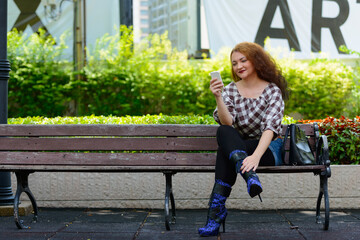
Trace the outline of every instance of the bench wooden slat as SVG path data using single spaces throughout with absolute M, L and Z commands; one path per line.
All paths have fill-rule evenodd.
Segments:
M 325 166 L 323 165 L 306 165 L 304 166 L 261 166 L 255 171 L 258 173 L 287 173 L 306 172 L 312 172 L 316 171 L 320 172 L 320 171 L 325 169 Z
M 0 165 L 0 171 L 17 171 L 21 170 L 26 171 L 34 171 L 47 172 L 51 171 L 58 172 L 163 172 L 167 171 L 184 172 L 215 172 L 215 166 L 171 166 L 167 165 L 151 166 L 137 166 L 139 165 L 131 166 L 102 166 L 102 167 L 90 165 L 89 166 L 71 165 L 66 166 L 62 165 L 35 165 L 31 166 L 23 165 Z M 261 166 L 257 169 L 257 173 L 261 174 L 272 173 L 299 173 L 306 172 L 319 173 L 325 169 L 325 166 L 321 165 L 313 165 L 309 166 L 283 166 L 271 167 Z
M 217 143 L 215 138 L 0 138 L 0 150 L 4 151 L 8 150 L 29 151 L 88 151 L 106 151 L 117 150 L 142 151 L 140 150 L 149 151 L 169 151 L 173 150 L 182 151 L 211 151 L 217 149 Z
M 300 126 L 302 130 L 304 130 L 306 135 L 309 136 L 314 136 L 315 131 L 314 126 L 313 124 L 301 124 L 303 125 L 298 125 Z M 282 125 L 282 131 L 281 135 L 284 136 L 286 132 L 287 125 Z
M 164 124 L 160 125 L 156 124 L 143 125 L 125 124 L 75 124 L 45 125 L 22 124 L 16 125 L 0 124 L 0 136 L 205 136 L 215 136 L 217 131 L 218 125 L 184 125 Z M 311 124 L 304 124 L 300 127 L 305 131 L 306 135 L 314 135 L 314 126 Z M 286 125 L 284 125 L 282 129 L 282 135 L 285 135 Z
M 128 124 L 76 124 L 50 125 L 14 125 L 0 124 L 0 136 L 185 136 L 202 137 L 215 136 L 217 131 L 218 125 L 186 125 L 165 124 L 161 125 L 157 124 L 142 125 Z
M 42 172 L 165 172 L 169 171 L 174 172 L 214 172 L 216 166 L 104 166 L 100 168 L 97 166 L 73 166 L 45 165 L 47 166 L 41 165 L 35 165 L 31 167 L 24 165 L 0 165 L 0 172 L 17 171 Z
M 68 165 L 70 166 L 74 165 L 97 166 L 99 170 L 104 166 L 180 166 L 184 165 L 195 166 L 214 166 L 215 164 L 216 153 L 178 153 L 174 152 L 156 153 L 85 153 L 63 152 L 0 152 L 0 157 L 2 165 L 26 165 L 30 168 L 37 165 L 64 166 Z
M 49 150 L 54 151 L 59 150 L 64 150 L 68 151 L 73 150 L 94 150 L 92 151 L 101 150 L 159 150 L 206 150 L 212 151 L 217 149 L 217 143 L 215 138 L 179 138 L 171 137 L 169 138 L 93 138 L 0 138 L 0 150 L 4 151 L 9 150 Z M 311 147 L 312 145 L 312 150 L 315 151 L 315 138 L 310 136 L 309 141 Z M 284 148 L 289 151 L 289 141 L 287 141 Z

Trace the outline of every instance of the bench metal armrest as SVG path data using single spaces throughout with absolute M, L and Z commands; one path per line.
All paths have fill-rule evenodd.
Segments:
M 328 145 L 327 136 L 325 135 L 323 135 L 318 138 L 318 141 L 316 145 L 316 163 L 320 165 L 325 165 L 326 167 L 326 172 L 322 173 L 327 175 L 327 177 L 329 177 L 331 176 L 331 172 L 330 165 L 331 162 L 329 158 L 329 149 Z
M 325 135 L 321 135 L 318 139 L 316 146 L 316 163 L 322 165 L 330 165 L 329 155 L 329 150 L 327 136 Z M 327 162 L 328 160 L 329 162 Z

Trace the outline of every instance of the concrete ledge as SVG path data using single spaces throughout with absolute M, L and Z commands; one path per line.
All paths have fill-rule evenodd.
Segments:
M 30 188 L 36 198 L 39 207 L 60 207 L 123 208 L 143 208 L 164 209 L 165 178 L 162 173 L 64 173 L 38 172 L 30 175 L 29 180 Z M 227 202 L 227 208 L 252 210 L 269 209 L 315 209 L 319 188 L 319 177 L 309 173 L 298 173 L 294 174 L 259 174 L 264 190 L 262 194 L 263 203 L 260 203 L 258 198 L 251 199 L 246 191 L 246 183 L 239 177 Z M 330 209 L 336 209 L 346 208 L 351 209 L 358 209 L 360 205 L 360 165 L 333 165 L 332 170 L 332 175 L 328 182 L 330 199 Z M 176 208 L 183 209 L 207 208 L 208 199 L 214 182 L 214 173 L 179 173 L 173 176 L 173 189 L 176 202 Z M 16 179 L 12 173 L 12 181 L 14 193 L 16 189 Z
M 22 216 L 26 216 L 32 213 L 33 209 L 30 201 L 22 201 L 19 206 L 19 215 Z M 0 216 L 13 216 L 14 214 L 14 207 L 11 205 L 7 206 L 0 206 Z

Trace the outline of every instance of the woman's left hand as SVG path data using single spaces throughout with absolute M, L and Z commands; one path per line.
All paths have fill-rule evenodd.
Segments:
M 260 157 L 258 157 L 254 155 L 249 155 L 251 156 L 246 157 L 243 161 L 242 167 L 239 169 L 243 172 L 241 173 L 249 172 L 251 170 L 256 171 L 256 170 L 258 166 L 260 161 Z
M 253 154 L 245 158 L 243 161 L 242 167 L 240 169 L 243 173 L 248 172 L 251 170 L 256 171 L 257 168 L 260 162 L 261 157 L 267 149 L 270 144 L 274 134 L 272 130 L 265 130 L 262 134 L 258 145 L 256 149 L 253 153 Z

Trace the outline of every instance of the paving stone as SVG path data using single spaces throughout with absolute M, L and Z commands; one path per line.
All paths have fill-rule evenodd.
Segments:
M 51 238 L 54 234 L 54 232 L 26 232 L 19 230 L 21 231 L 13 232 L 2 232 L 1 231 L 0 240 L 30 240 L 49 239 L 53 239 Z
M 136 233 L 141 223 L 124 223 L 126 222 L 120 223 L 88 223 L 79 222 L 77 223 L 73 223 L 67 226 L 66 228 L 62 229 L 62 232 L 83 232 L 81 233 L 87 232 L 94 233 L 98 232 L 111 233 Z
M 360 220 L 360 210 L 352 209 L 350 210 L 345 210 L 345 213 L 350 216 L 356 219 L 356 220 Z
M 53 209 L 41 208 L 39 212 L 39 222 L 30 225 L 31 229 L 17 229 L 12 217 L 0 217 L 0 240 L 23 239 L 47 239 L 51 240 L 64 239 L 80 239 L 89 240 L 104 239 L 108 240 L 117 239 L 151 240 L 164 239 L 202 239 L 198 234 L 198 228 L 205 226 L 207 210 L 178 210 L 176 224 L 171 225 L 171 230 L 167 231 L 165 227 L 163 210 L 131 209 Z M 360 235 L 360 210 L 332 210 L 330 216 L 330 226 L 328 231 L 324 231 L 321 224 L 315 224 L 315 210 L 282 210 L 248 211 L 230 209 L 226 222 L 226 232 L 222 234 L 222 227 L 219 236 L 210 237 L 206 239 L 271 239 L 293 239 L 298 240 L 324 239 L 328 240 L 337 239 L 358 239 Z
M 183 233 L 173 232 L 169 233 L 163 232 L 157 233 L 153 233 L 145 232 L 147 233 L 143 233 L 139 234 L 136 239 L 139 240 L 148 240 L 152 239 L 161 240 L 188 240 L 203 239 L 205 238 L 201 237 L 196 233 Z M 216 240 L 218 239 L 217 236 L 213 236 L 215 237 L 207 237 L 206 240 Z
M 131 222 L 142 223 L 146 217 L 149 213 L 149 211 L 147 210 L 134 210 L 130 209 L 126 210 L 108 209 L 93 209 L 91 210 L 87 210 L 83 212 L 82 213 L 78 218 L 77 221 L 79 221 L 87 223 L 95 222 L 100 223 L 118 223 Z
M 52 237 L 51 236 L 51 240 L 65 240 L 63 239 L 70 240 L 105 240 L 103 239 L 110 240 L 125 240 L 127 239 L 132 240 L 135 234 L 131 233 L 109 233 L 105 232 L 95 233 L 88 233 L 68 232 L 61 232 Z
M 246 240 L 255 240 L 257 239 L 262 240 L 266 239 L 287 240 L 291 239 L 292 240 L 304 240 L 304 238 L 298 233 L 294 232 L 294 231 L 289 233 L 288 231 L 274 230 L 264 231 L 250 230 L 252 231 L 246 230 L 248 231 L 242 231 L 227 233 L 221 233 L 219 237 L 223 240 L 239 240 L 237 239 Z

